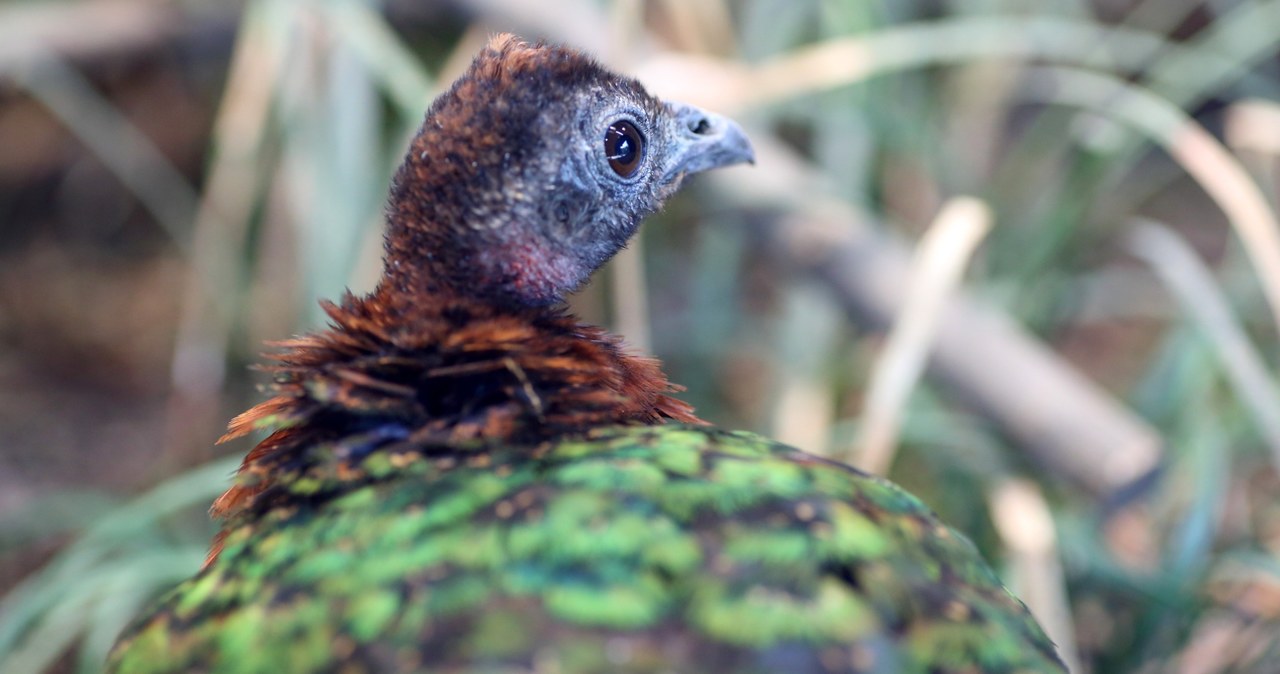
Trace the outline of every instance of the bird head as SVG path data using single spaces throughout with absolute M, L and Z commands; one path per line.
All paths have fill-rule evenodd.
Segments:
M 615 74 L 579 52 L 559 46 L 529 45 L 507 34 L 493 38 L 460 79 L 433 103 L 395 178 L 389 203 L 385 283 L 409 292 L 448 293 L 500 305 L 539 306 L 557 303 L 587 280 L 590 274 L 626 245 L 642 218 L 658 209 L 689 174 L 753 160 L 753 151 L 740 126 L 722 116 L 650 96 L 637 81 Z

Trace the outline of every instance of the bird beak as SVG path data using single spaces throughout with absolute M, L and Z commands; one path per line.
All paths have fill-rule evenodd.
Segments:
M 664 176 L 668 181 L 677 179 L 681 174 L 690 174 L 741 163 L 754 163 L 755 157 L 751 144 L 742 128 L 732 120 L 690 105 L 669 102 L 668 107 L 674 112 L 677 126 L 670 160 Z

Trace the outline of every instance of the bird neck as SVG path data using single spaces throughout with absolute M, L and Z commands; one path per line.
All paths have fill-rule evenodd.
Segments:
M 390 291 L 381 295 L 386 300 L 436 298 L 519 307 L 562 305 L 564 295 L 581 286 L 599 264 L 584 259 L 584 250 L 591 247 L 580 242 L 568 243 L 546 235 L 546 224 L 533 212 L 527 210 L 504 224 L 481 227 L 463 226 L 437 213 L 425 213 L 418 197 L 394 202 L 385 243 L 384 275 L 381 287 Z M 605 255 L 595 255 L 604 259 L 613 254 L 625 239 Z
M 582 324 L 560 307 L 500 307 L 448 293 L 409 291 L 385 282 L 368 297 L 347 296 L 341 304 L 322 304 L 332 323 L 327 329 L 274 344 L 281 349 L 266 369 L 274 374 L 273 397 L 233 419 L 221 442 L 263 429 L 275 431 L 247 455 L 236 484 L 213 505 L 214 516 L 228 517 L 245 510 L 284 475 L 334 460 L 355 463 L 371 452 L 391 445 L 442 452 L 463 451 L 473 441 L 500 442 L 519 446 L 581 433 L 595 427 L 620 424 L 702 423 L 687 404 L 668 395 L 682 389 L 669 383 L 656 359 L 628 353 L 619 338 L 598 327 Z
M 508 440 L 554 436 L 611 423 L 661 423 L 667 420 L 697 422 L 690 407 L 666 395 L 682 389 L 669 383 L 657 359 L 631 353 L 617 335 L 581 322 L 561 305 L 521 306 L 461 294 L 446 286 L 431 289 L 430 284 L 395 285 L 389 275 L 370 296 L 347 296 L 341 305 L 324 305 L 332 323 L 328 330 L 296 340 L 279 359 L 277 387 L 299 378 L 310 384 L 305 399 L 326 404 L 330 411 L 352 403 L 346 395 L 364 387 L 379 390 L 373 382 L 391 385 L 404 408 L 396 417 L 440 429 L 430 436 L 437 440 L 463 440 L 479 437 Z M 320 400 L 315 383 L 338 372 L 357 372 L 363 376 L 344 379 L 334 400 Z M 304 351 L 308 355 L 302 367 L 292 365 Z M 377 405 L 389 405 L 388 392 Z

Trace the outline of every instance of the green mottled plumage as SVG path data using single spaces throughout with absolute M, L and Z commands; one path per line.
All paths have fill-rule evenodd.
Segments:
M 218 671 L 235 672 L 328 671 L 336 660 L 348 671 L 425 671 L 672 672 L 1061 672 L 1053 647 L 1020 603 L 1003 588 L 969 542 L 942 524 L 919 501 L 890 483 L 750 434 L 669 426 L 601 429 L 584 439 L 543 444 L 534 449 L 475 444 L 462 450 L 375 451 L 355 465 L 326 461 L 286 478 L 270 506 L 232 522 L 222 555 L 210 568 L 173 591 L 118 649 L 113 665 L 121 672 Z
M 109 663 L 116 672 L 541 672 L 569 674 L 600 672 L 1061 672 L 1053 647 L 1020 602 L 1006 592 L 969 542 L 938 522 L 920 502 L 883 480 L 754 436 L 688 425 L 701 421 L 678 399 L 656 361 L 628 354 L 617 338 L 570 317 L 557 303 L 626 243 L 643 216 L 659 207 L 689 173 L 752 160 L 749 142 L 737 124 L 690 106 L 665 102 L 571 49 L 527 45 L 500 35 L 477 58 L 468 73 L 434 103 L 396 178 L 389 203 L 385 275 L 374 293 L 327 306 L 329 328 L 279 344 L 270 399 L 232 421 L 230 438 L 261 428 L 273 432 L 246 456 L 236 483 L 212 508 L 226 523 L 205 569 L 150 608 L 124 635 Z

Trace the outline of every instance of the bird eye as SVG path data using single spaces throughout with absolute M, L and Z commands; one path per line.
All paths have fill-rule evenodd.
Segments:
M 615 173 L 624 178 L 632 176 L 639 166 L 644 152 L 644 140 L 638 129 L 631 122 L 620 120 L 610 124 L 605 134 L 604 144 L 605 154 L 611 167 Z

